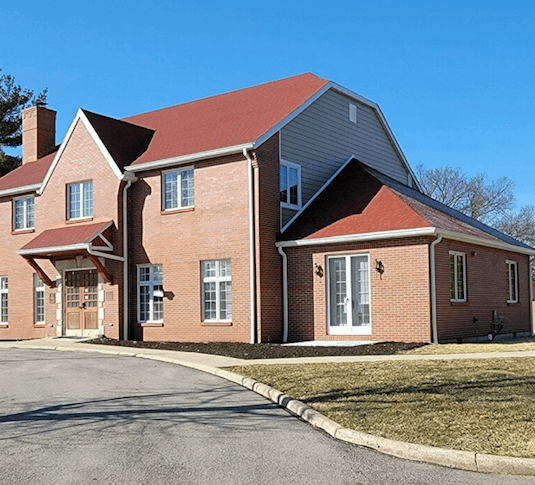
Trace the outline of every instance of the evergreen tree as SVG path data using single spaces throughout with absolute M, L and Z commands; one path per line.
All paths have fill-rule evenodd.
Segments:
M 21 158 L 16 156 L 5 154 L 4 147 L 19 147 L 22 143 L 22 122 L 21 111 L 26 108 L 33 105 L 46 105 L 47 90 L 46 88 L 39 94 L 35 96 L 34 91 L 16 84 L 13 76 L 1 73 L 0 78 L 0 176 L 5 174 L 12 170 L 21 164 Z

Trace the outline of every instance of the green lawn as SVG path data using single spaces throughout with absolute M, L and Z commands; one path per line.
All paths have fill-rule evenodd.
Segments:
M 345 427 L 396 440 L 467 451 L 522 457 L 535 457 L 535 357 L 449 361 L 404 361 L 400 362 L 241 366 L 228 369 L 269 385 L 307 404 Z
M 531 339 L 528 340 L 512 342 L 511 341 L 497 342 L 468 343 L 456 344 L 431 344 L 400 352 L 401 354 L 424 355 L 451 354 L 497 352 L 535 351 L 535 342 Z

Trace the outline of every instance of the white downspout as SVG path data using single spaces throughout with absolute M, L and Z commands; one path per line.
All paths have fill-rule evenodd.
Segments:
M 282 257 L 282 265 L 283 287 L 282 289 L 283 293 L 283 341 L 285 344 L 288 340 L 289 327 L 288 304 L 288 267 L 287 256 L 282 247 L 278 246 L 277 248 L 279 253 Z
M 252 159 L 245 147 L 243 153 L 248 163 L 247 171 L 248 179 L 248 205 L 249 227 L 249 242 L 250 274 L 250 343 L 253 344 L 256 342 L 256 306 L 255 304 L 256 300 L 255 287 L 256 289 L 255 270 L 255 258 L 254 235 L 254 207 L 253 202 L 254 198 L 253 191 L 253 172 Z
M 437 239 L 430 244 L 430 284 L 431 308 L 432 330 L 432 339 L 433 343 L 438 344 L 437 316 L 436 303 L 436 280 L 435 257 L 435 247 L 442 239 L 442 234 L 437 234 Z
M 530 300 L 529 305 L 530 325 L 531 323 L 530 332 L 531 336 L 535 335 L 533 327 L 534 323 L 533 306 L 533 284 L 531 272 L 532 272 L 531 263 L 531 257 L 528 257 L 528 274 L 529 288 Z
M 123 233 L 123 312 L 123 340 L 128 340 L 128 274 L 129 270 L 128 251 L 128 235 L 127 228 L 128 230 L 127 213 L 127 192 L 132 183 L 138 180 L 132 173 L 126 172 L 125 171 L 124 178 L 127 182 L 123 189 L 123 213 L 122 217 Z

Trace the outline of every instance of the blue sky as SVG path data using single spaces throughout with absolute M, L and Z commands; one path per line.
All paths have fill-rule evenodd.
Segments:
M 14 76 L 19 84 L 38 91 L 47 86 L 49 107 L 57 111 L 57 138 L 62 139 L 78 107 L 114 117 L 122 117 L 308 71 L 335 82 L 378 103 L 411 165 L 460 167 L 466 174 L 486 173 L 491 180 L 505 175 L 514 181 L 517 207 L 535 203 L 535 2 L 521 0 L 512 2 L 456 0 L 445 2 L 413 1 L 269 1 L 170 1 L 164 0 L 120 2 L 115 0 L 27 1 L 2 5 L 3 46 L 0 53 L 0 69 Z

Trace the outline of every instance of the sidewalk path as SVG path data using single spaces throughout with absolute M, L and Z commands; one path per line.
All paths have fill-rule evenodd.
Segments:
M 482 359 L 516 357 L 535 357 L 535 351 L 432 355 L 389 355 L 318 357 L 246 360 L 198 353 L 91 344 L 82 343 L 83 339 L 63 338 L 46 338 L 37 340 L 0 342 L 0 348 L 28 348 L 66 351 L 89 352 L 145 358 L 177 364 L 193 368 L 221 377 L 254 391 L 272 401 L 337 439 L 374 449 L 383 453 L 407 459 L 478 472 L 517 475 L 528 475 L 535 476 L 535 459 L 505 457 L 425 446 L 385 439 L 345 428 L 304 404 L 265 384 L 220 368 L 241 365 L 272 364 L 325 363 L 424 360 Z

